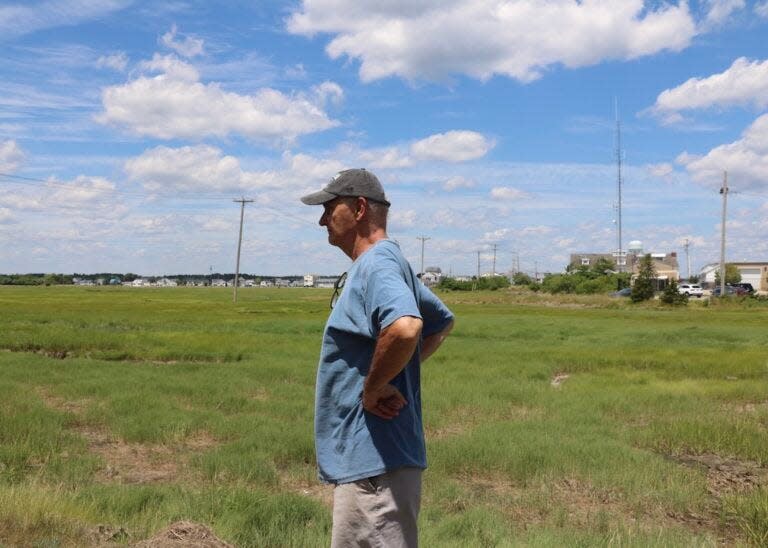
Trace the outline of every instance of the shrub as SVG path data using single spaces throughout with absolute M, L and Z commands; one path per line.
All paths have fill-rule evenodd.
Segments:
M 676 280 L 671 279 L 669 283 L 664 290 L 660 299 L 663 303 L 674 306 L 687 305 L 688 301 L 688 295 L 680 293 L 678 284 Z

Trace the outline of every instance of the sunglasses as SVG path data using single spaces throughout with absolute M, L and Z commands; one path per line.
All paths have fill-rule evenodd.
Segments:
M 334 284 L 334 291 L 331 297 L 330 306 L 331 310 L 333 309 L 340 296 L 342 290 L 345 284 L 347 276 L 347 272 L 344 272 L 336 281 Z

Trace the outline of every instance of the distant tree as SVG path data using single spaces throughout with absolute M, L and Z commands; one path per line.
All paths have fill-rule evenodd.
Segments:
M 678 284 L 675 279 L 671 279 L 665 288 L 660 298 L 663 303 L 675 306 L 684 305 L 688 303 L 688 294 L 680 294 Z
M 535 280 L 530 276 L 522 272 L 517 272 L 512 276 L 512 281 L 514 285 L 522 285 L 529 286 L 535 283 Z
M 738 269 L 734 264 L 730 263 L 726 263 L 725 268 L 725 283 L 730 285 L 731 284 L 735 284 L 741 282 L 741 275 Z M 720 271 L 719 267 L 715 274 L 715 282 L 716 286 L 720 286 Z
M 694 284 L 698 284 L 700 280 L 700 277 L 697 275 L 692 275 L 690 276 L 689 276 L 687 281 L 690 283 Z
M 650 254 L 647 254 L 640 260 L 638 274 L 632 287 L 631 298 L 632 302 L 640 302 L 646 300 L 652 299 L 654 295 L 654 288 L 655 270 L 652 259 Z

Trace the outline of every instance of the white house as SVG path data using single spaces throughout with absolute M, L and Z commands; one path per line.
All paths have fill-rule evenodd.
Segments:
M 746 283 L 750 283 L 756 291 L 763 292 L 768 291 L 768 262 L 727 262 L 734 265 L 741 275 L 741 282 Z M 716 282 L 716 276 L 720 266 L 719 263 L 711 263 L 704 266 L 700 272 L 700 282 L 708 286 L 714 287 Z

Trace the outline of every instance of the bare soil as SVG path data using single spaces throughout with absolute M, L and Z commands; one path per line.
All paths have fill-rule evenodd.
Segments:
M 719 542 L 724 545 L 736 544 L 740 534 L 737 525 L 730 520 L 724 520 L 722 516 L 722 498 L 728 495 L 745 493 L 768 485 L 768 469 L 753 461 L 743 460 L 712 454 L 683 454 L 669 457 L 686 466 L 706 470 L 707 491 L 710 496 L 708 504 L 699 512 L 687 511 L 683 513 L 668 512 L 667 516 L 696 532 L 709 532 L 717 535 Z
M 77 424 L 73 429 L 87 441 L 89 451 L 101 457 L 104 465 L 96 474 L 96 480 L 103 483 L 144 484 L 176 482 L 182 476 L 191 474 L 188 463 L 192 455 L 217 445 L 218 441 L 205 432 L 199 432 L 188 438 L 172 445 L 162 444 L 131 443 L 114 437 L 105 429 L 85 424 Z M 43 391 L 38 392 L 45 404 L 54 409 L 69 412 L 81 417 L 89 404 L 87 400 L 70 401 Z
M 159 532 L 149 539 L 131 545 L 136 548 L 157 548 L 174 547 L 197 548 L 234 548 L 233 545 L 226 542 L 216 536 L 211 529 L 204 525 L 188 521 L 180 521 L 172 524 Z

